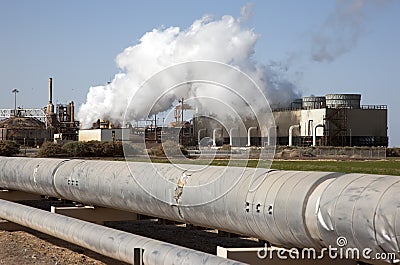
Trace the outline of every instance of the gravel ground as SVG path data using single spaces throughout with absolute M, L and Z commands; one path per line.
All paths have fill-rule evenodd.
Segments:
M 20 227 L 20 229 L 4 229 L 0 230 L 0 264 L 10 264 L 23 265 L 33 264 L 56 265 L 85 264 L 94 265 L 107 264 L 124 265 L 125 263 L 114 260 L 86 249 L 53 237 L 30 229 Z M 155 219 L 149 219 L 147 220 L 124 222 L 108 222 L 107 226 L 140 235 L 198 250 L 213 254 L 215 254 L 217 246 L 232 247 L 247 247 L 262 246 L 262 244 L 254 239 L 235 237 L 219 236 L 216 230 L 188 228 L 183 224 L 166 224 Z M 24 202 L 26 204 L 44 209 L 49 209 L 50 202 L 46 201 Z

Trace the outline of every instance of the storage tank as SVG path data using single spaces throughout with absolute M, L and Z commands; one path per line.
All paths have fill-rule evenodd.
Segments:
M 359 94 L 328 94 L 325 96 L 326 100 L 326 106 L 329 108 L 344 108 L 359 109 L 360 107 L 361 95 Z
M 302 105 L 303 109 L 318 109 L 325 108 L 326 106 L 326 98 L 322 96 L 310 96 L 308 97 L 302 97 Z

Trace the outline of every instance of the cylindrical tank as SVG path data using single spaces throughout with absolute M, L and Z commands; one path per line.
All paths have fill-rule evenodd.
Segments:
M 359 109 L 360 107 L 361 95 L 359 94 L 328 94 L 325 96 L 326 100 L 326 106 L 329 108 L 344 108 Z
M 325 108 L 326 106 L 326 98 L 322 96 L 310 96 L 308 97 L 302 97 L 302 105 L 303 109 L 318 109 Z

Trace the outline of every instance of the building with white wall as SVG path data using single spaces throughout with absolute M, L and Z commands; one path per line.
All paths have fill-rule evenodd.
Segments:
M 277 144 L 284 145 L 289 145 L 290 139 L 290 130 L 292 133 L 292 144 L 304 146 L 316 145 L 335 146 L 388 146 L 387 127 L 387 105 L 360 105 L 361 95 L 357 94 L 329 94 L 324 97 L 302 97 L 302 106 L 297 109 L 286 109 L 276 110 L 273 112 L 276 124 L 277 140 Z
M 128 128 L 101 128 L 97 129 L 93 129 L 79 130 L 78 140 L 81 141 L 99 141 L 103 142 L 108 141 L 128 141 L 129 139 L 130 129 Z

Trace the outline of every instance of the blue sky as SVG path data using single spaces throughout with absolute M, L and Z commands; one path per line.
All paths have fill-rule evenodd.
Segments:
M 43 107 L 47 102 L 47 77 L 54 77 L 54 102 L 64 103 L 73 100 L 79 105 L 85 102 L 86 95 L 90 86 L 104 84 L 112 79 L 118 71 L 114 58 L 127 47 L 136 44 L 143 34 L 155 28 L 174 26 L 185 28 L 191 25 L 193 21 L 207 14 L 219 19 L 223 15 L 240 16 L 240 9 L 248 1 L 155 1 L 89 0 L 85 1 L 15 0 L 2 0 L 0 4 L 0 74 L 0 108 L 13 108 L 13 88 L 19 88 L 18 105 L 25 107 Z M 335 11 L 336 1 L 304 0 L 300 1 L 286 0 L 253 1 L 253 14 L 243 25 L 252 29 L 260 36 L 255 48 L 254 59 L 265 64 L 275 62 L 282 66 L 284 76 L 295 83 L 297 90 L 304 95 L 323 95 L 329 93 L 362 93 L 362 104 L 385 104 L 389 106 L 389 134 L 391 146 L 400 146 L 400 94 L 398 86 L 400 63 L 400 29 L 400 1 L 360 0 L 354 2 L 368 2 L 362 14 L 363 18 L 356 38 L 352 40 L 347 51 L 337 56 L 330 62 L 318 62 L 311 60 L 311 52 L 315 35 L 329 33 L 326 23 Z

